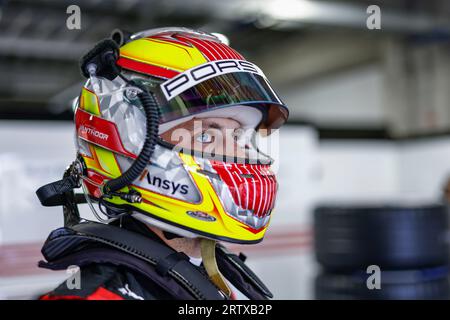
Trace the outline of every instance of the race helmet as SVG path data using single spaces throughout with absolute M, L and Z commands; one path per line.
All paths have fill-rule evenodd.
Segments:
M 84 167 L 81 179 L 85 194 L 91 203 L 98 202 L 101 211 L 111 219 L 130 211 L 138 220 L 184 237 L 201 237 L 243 244 L 257 243 L 262 240 L 269 223 L 275 203 L 278 184 L 272 167 L 273 159 L 258 148 L 258 137 L 268 136 L 288 119 L 288 109 L 271 86 L 261 69 L 224 43 L 215 35 L 185 28 L 161 28 L 139 32 L 121 41 L 116 63 L 120 70 L 119 74 L 96 76 L 94 71 L 82 89 L 75 106 L 76 141 L 78 156 Z M 241 152 L 235 153 L 217 148 L 213 150 L 198 149 L 195 145 L 211 139 L 200 127 L 200 135 L 190 140 L 183 134 L 191 132 L 183 124 L 218 118 L 232 119 L 240 124 L 240 134 L 232 133 Z M 151 158 L 139 170 L 138 177 L 116 192 L 111 192 L 106 188 L 108 181 L 119 179 L 139 158 L 151 134 L 155 141 L 151 149 Z M 147 90 L 157 108 L 157 115 L 147 113 L 138 94 Z M 149 129 L 148 116 L 157 116 L 158 125 Z M 176 142 L 181 138 L 194 142 L 191 147 Z

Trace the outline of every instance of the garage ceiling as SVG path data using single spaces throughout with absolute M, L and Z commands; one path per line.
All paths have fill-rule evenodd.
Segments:
M 280 86 L 297 81 L 302 81 L 357 64 L 376 61 L 378 57 L 378 42 L 382 37 L 378 35 L 365 35 L 360 26 L 327 19 L 334 10 L 343 10 L 349 14 L 347 21 L 358 21 L 365 12 L 360 10 L 377 1 L 305 1 L 319 6 L 315 9 L 322 10 L 318 16 L 306 17 L 301 15 L 306 9 L 300 6 L 303 1 L 285 0 L 282 5 L 280 1 L 231 0 L 225 1 L 174 0 L 156 1 L 132 0 L 85 0 L 77 2 L 81 9 L 81 30 L 70 30 L 66 28 L 67 8 L 74 1 L 58 0 L 35 1 L 31 0 L 2 1 L 0 21 L 0 110 L 0 118 L 70 118 L 68 99 L 77 95 L 82 82 L 77 63 L 79 57 L 97 41 L 108 36 L 114 28 L 136 31 L 154 27 L 178 25 L 199 28 L 207 31 L 224 33 L 231 39 L 231 44 L 249 59 L 258 63 L 273 76 L 274 86 Z M 383 13 L 387 12 L 385 23 L 389 26 L 389 19 L 409 19 L 412 25 L 391 26 L 394 37 L 405 33 L 425 31 L 436 26 L 447 33 L 450 29 L 444 22 L 450 13 L 449 4 L 444 1 L 418 1 L 396 0 L 382 5 Z M 324 63 L 313 62 L 315 53 L 324 52 L 328 43 L 340 43 L 342 48 L 340 58 L 330 59 Z M 310 63 L 304 68 L 294 68 L 296 61 L 303 53 Z M 274 58 L 284 61 L 288 67 L 281 69 L 274 69 Z M 349 48 L 356 54 L 350 60 L 344 48 Z M 298 14 L 289 14 L 279 8 L 291 9 Z

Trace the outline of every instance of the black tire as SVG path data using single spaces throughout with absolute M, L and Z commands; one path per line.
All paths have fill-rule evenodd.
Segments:
M 350 274 L 330 274 L 324 273 L 317 276 L 315 280 L 315 299 L 322 300 L 448 300 L 450 297 L 450 287 L 447 267 L 436 268 L 420 270 L 398 271 L 381 271 L 381 284 L 380 289 L 376 289 L 368 290 L 366 282 L 368 274 L 361 272 Z
M 448 264 L 449 248 L 447 239 L 448 221 L 447 213 L 444 206 L 438 205 L 418 208 L 400 207 L 346 207 L 318 207 L 314 213 L 314 236 L 315 250 L 317 261 L 327 270 L 335 272 L 358 269 L 364 270 L 370 265 L 378 265 L 382 270 L 417 269 Z

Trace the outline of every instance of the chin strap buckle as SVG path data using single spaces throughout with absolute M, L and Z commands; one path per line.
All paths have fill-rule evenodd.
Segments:
M 72 191 L 77 188 L 81 187 L 81 182 L 82 164 L 77 160 L 75 160 L 64 173 L 63 179 L 53 182 L 47 184 L 37 189 L 36 194 L 40 201 L 43 206 L 58 206 L 66 204 L 66 193 Z
M 211 281 L 221 290 L 223 294 L 225 294 L 227 298 L 231 298 L 231 290 L 226 281 L 224 277 L 219 270 L 217 264 L 215 250 L 216 252 L 216 241 L 211 239 L 201 238 L 200 242 L 201 250 L 201 254 L 203 262 L 204 267 Z
M 36 194 L 43 206 L 51 207 L 52 206 L 63 206 L 64 220 L 65 227 L 77 223 L 81 220 L 77 206 L 78 203 L 86 203 L 86 199 L 84 194 L 75 194 L 74 189 L 81 187 L 81 177 L 84 167 L 81 161 L 77 159 L 67 168 L 63 176 L 63 179 L 47 184 L 37 189 Z

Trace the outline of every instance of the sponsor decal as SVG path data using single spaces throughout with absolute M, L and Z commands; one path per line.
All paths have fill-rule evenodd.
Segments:
M 93 128 L 88 127 L 84 125 L 81 125 L 79 128 L 80 133 L 84 134 L 88 136 L 93 136 L 99 139 L 104 140 L 108 140 L 109 135 L 105 133 L 99 131 Z
M 146 177 L 149 184 L 162 189 L 170 191 L 172 195 L 173 195 L 178 192 L 183 195 L 184 195 L 188 194 L 189 190 L 189 186 L 185 184 L 182 184 L 178 183 L 165 179 L 155 176 L 151 176 L 147 171 L 147 173 Z
M 266 78 L 261 69 L 251 62 L 241 60 L 229 59 L 227 60 L 222 60 L 209 62 L 188 70 L 168 80 L 161 84 L 162 92 L 168 101 L 175 97 L 186 90 L 204 81 L 217 76 L 229 73 L 241 72 L 254 73 Z
M 200 211 L 186 211 L 187 214 L 192 217 L 203 221 L 212 222 L 216 221 L 216 218 L 204 212 Z
M 106 148 L 110 150 L 135 159 L 137 156 L 125 149 L 119 135 L 119 133 L 115 123 L 94 115 L 79 108 L 77 108 L 75 114 L 75 122 L 77 130 L 77 133 L 80 138 Z

